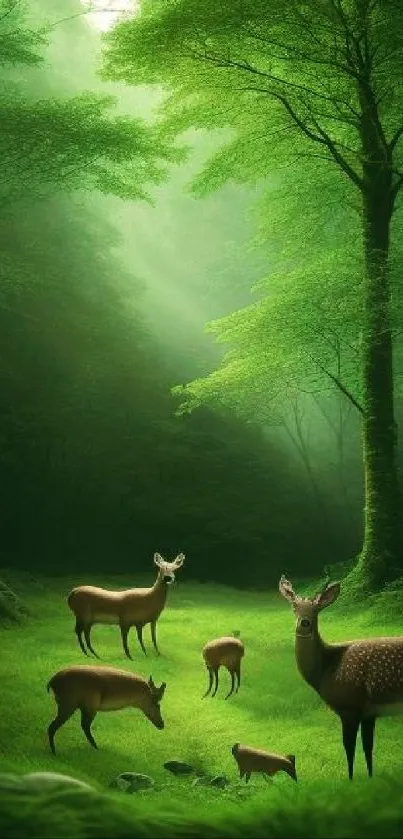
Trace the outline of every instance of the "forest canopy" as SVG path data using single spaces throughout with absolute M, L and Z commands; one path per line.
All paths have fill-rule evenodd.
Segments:
M 178 136 L 190 128 L 230 130 L 230 136 L 196 179 L 192 188 L 203 195 L 231 180 L 267 184 L 261 208 L 261 232 L 268 245 L 277 245 L 274 267 L 260 285 L 261 300 L 213 325 L 212 330 L 229 348 L 221 367 L 209 376 L 185 387 L 184 396 L 190 409 L 196 405 L 223 402 L 253 417 L 271 411 L 271 401 L 287 402 L 299 392 L 326 392 L 331 385 L 361 416 L 366 494 L 363 548 L 355 577 L 360 586 L 374 589 L 401 574 L 402 514 L 398 469 L 395 399 L 401 291 L 397 281 L 399 210 L 401 200 L 403 123 L 401 109 L 403 42 L 403 24 L 399 3 L 379 0 L 318 0 L 308 5 L 300 0 L 236 0 L 229 5 L 191 0 L 143 1 L 140 13 L 120 23 L 107 37 L 103 78 L 161 86 L 166 92 L 160 123 L 167 137 Z

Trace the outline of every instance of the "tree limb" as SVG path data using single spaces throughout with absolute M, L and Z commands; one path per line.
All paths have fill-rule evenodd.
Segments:
M 324 372 L 338 388 L 349 400 L 355 408 L 359 411 L 362 416 L 366 415 L 362 406 L 346 386 L 342 382 L 339 377 L 335 375 L 321 364 L 317 359 L 312 359 L 317 366 Z
M 392 153 L 403 135 L 403 123 L 396 132 L 387 146 L 389 153 Z

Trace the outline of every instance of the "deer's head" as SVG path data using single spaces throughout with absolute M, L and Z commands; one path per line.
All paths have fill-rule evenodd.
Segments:
M 340 582 L 330 583 L 327 581 L 320 591 L 315 594 L 313 598 L 305 598 L 301 597 L 294 592 L 291 582 L 282 574 L 279 584 L 279 591 L 290 603 L 296 616 L 296 634 L 300 637 L 311 637 L 316 630 L 318 617 L 319 612 L 334 602 L 340 594 Z
M 178 554 L 175 560 L 171 562 L 166 561 L 159 553 L 154 553 L 154 563 L 158 568 L 160 577 L 168 585 L 175 581 L 175 571 L 183 565 L 186 556 L 182 553 Z
M 167 683 L 163 682 L 160 687 L 157 687 L 153 681 L 152 677 L 151 675 L 148 681 L 149 692 L 146 704 L 144 708 L 144 713 L 157 729 L 162 730 L 164 727 L 164 722 L 161 715 L 160 707 L 160 703 L 164 695 Z

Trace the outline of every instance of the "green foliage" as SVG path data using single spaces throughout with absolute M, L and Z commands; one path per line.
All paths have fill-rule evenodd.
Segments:
M 18 0 L 0 0 L 0 66 L 5 67 L 19 65 L 36 65 L 42 62 L 42 49 L 47 44 L 44 32 L 32 30 L 25 25 L 23 19 L 24 5 Z
M 68 100 L 49 99 L 33 102 L 25 98 L 16 89 L 10 97 L 10 84 L 0 89 L 0 111 L 3 128 L 0 139 L 0 153 L 4 163 L 3 176 L 0 180 L 0 199 L 9 201 L 32 194 L 36 197 L 49 191 L 49 185 L 72 189 L 95 189 L 124 198 L 143 199 L 148 197 L 146 185 L 160 183 L 165 176 L 167 162 L 182 160 L 182 152 L 174 148 L 139 120 L 112 115 L 113 97 L 86 93 Z
M 162 136 L 158 129 L 152 129 L 139 119 L 114 114 L 116 102 L 114 97 L 85 92 L 73 98 L 49 98 L 35 101 L 25 93 L 24 86 L 10 74 L 0 82 L 0 117 L 2 128 L 0 139 L 0 154 L 2 162 L 2 172 L 0 178 L 0 202 L 3 207 L 19 199 L 31 200 L 60 187 L 71 190 L 95 189 L 124 198 L 149 200 L 148 185 L 161 183 L 166 174 L 168 164 L 182 160 L 184 151 Z M 46 43 L 43 32 L 35 32 L 16 21 L 23 18 L 20 4 L 11 0 L 1 0 L 0 15 L 0 62 L 7 66 L 41 63 L 43 49 Z
M 364 23 L 368 21 L 374 55 L 374 82 L 380 94 L 388 132 L 400 126 L 400 74 L 402 50 L 402 24 L 397 0 L 388 3 L 328 0 L 306 4 L 298 0 L 287 2 L 283 0 L 235 0 L 230 4 L 218 4 L 211 0 L 144 0 L 140 13 L 121 23 L 107 35 L 104 76 L 134 84 L 163 84 L 169 93 L 166 109 L 169 128 L 176 133 L 193 126 L 209 129 L 227 127 L 235 128 L 236 136 L 211 170 L 214 187 L 228 178 L 267 177 L 274 169 L 274 160 L 283 165 L 311 154 L 312 139 L 305 133 L 282 101 L 287 96 L 287 103 L 311 132 L 318 130 L 314 120 L 320 119 L 323 132 L 330 131 L 339 152 L 343 147 L 349 167 L 355 167 L 360 158 L 358 127 L 353 117 L 358 104 L 356 81 L 346 63 L 346 28 L 350 29 L 352 38 L 362 38 Z M 316 144 L 315 160 L 337 161 L 323 141 Z M 394 51 L 390 49 L 389 32 L 393 29 Z M 396 88 L 387 84 L 390 77 L 398 78 Z
M 0 791 L 0 830 L 4 837 L 140 837 L 274 837 L 321 837 L 373 839 L 401 836 L 401 815 L 399 782 L 402 766 L 400 744 L 401 720 L 389 717 L 378 721 L 373 780 L 367 778 L 363 755 L 358 747 L 354 783 L 348 782 L 339 721 L 301 678 L 294 663 L 294 614 L 275 591 L 258 593 L 238 592 L 228 587 L 178 583 L 159 622 L 160 659 L 150 652 L 147 661 L 132 640 L 135 670 L 168 684 L 161 708 L 167 726 L 158 733 L 139 712 L 126 711 L 98 715 L 93 728 L 99 748 L 96 752 L 86 743 L 77 714 L 57 733 L 56 758 L 47 750 L 46 729 L 56 706 L 45 688 L 49 676 L 59 668 L 80 661 L 65 597 L 77 578 L 44 581 L 41 591 L 24 584 L 20 590 L 36 618 L 13 633 L 2 632 L 0 715 L 2 722 L 2 772 L 56 771 L 79 778 L 96 788 L 93 794 L 70 791 L 17 796 Z M 221 672 L 218 695 L 213 699 L 201 701 L 207 678 L 201 655 L 202 644 L 215 635 L 230 633 L 234 625 L 239 626 L 246 649 L 240 693 L 226 702 L 227 673 Z M 320 616 L 323 635 L 329 642 L 401 632 L 398 611 L 392 619 L 379 609 L 364 602 L 348 613 L 336 605 Z M 237 740 L 272 751 L 296 753 L 298 784 L 279 774 L 270 785 L 256 774 L 247 785 L 240 781 L 230 748 Z M 162 767 L 170 758 L 200 764 L 206 773 L 225 774 L 231 782 L 225 790 L 192 786 L 190 778 L 175 778 Z M 123 667 L 118 627 L 94 628 L 94 642 L 105 662 L 116 667 Z M 107 790 L 111 779 L 125 770 L 151 775 L 156 786 L 132 796 Z M 129 578 L 98 577 L 92 581 L 114 588 L 125 587 Z M 315 585 L 305 583 L 306 592 L 312 593 Z
M 181 390 L 185 411 L 203 403 L 235 407 L 248 417 L 275 420 L 278 405 L 283 406 L 296 391 L 328 392 L 336 387 L 360 405 L 362 394 L 361 342 L 364 316 L 361 198 L 356 189 L 362 166 L 357 76 L 346 60 L 346 43 L 364 43 L 366 26 L 373 63 L 371 83 L 379 98 L 381 123 L 389 141 L 396 137 L 393 154 L 398 172 L 402 155 L 399 139 L 403 30 L 397 2 L 313 2 L 270 0 L 218 4 L 213 0 L 145 1 L 139 14 L 119 25 L 106 38 L 104 76 L 134 84 L 154 83 L 163 86 L 167 93 L 160 120 L 168 137 L 191 128 L 226 129 L 219 148 L 193 183 L 192 189 L 201 196 L 229 181 L 263 184 L 264 194 L 258 203 L 258 242 L 266 248 L 269 272 L 256 289 L 262 299 L 243 310 L 208 327 L 229 349 L 219 370 Z M 395 331 L 400 332 L 402 298 L 398 270 L 401 220 L 398 213 L 393 228 L 391 265 L 393 288 L 391 311 Z M 389 78 L 397 78 L 396 89 L 389 84 Z M 393 51 L 389 42 L 389 32 L 393 30 Z

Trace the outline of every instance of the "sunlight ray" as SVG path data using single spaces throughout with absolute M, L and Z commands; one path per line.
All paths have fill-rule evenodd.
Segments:
M 125 15 L 135 13 L 139 6 L 139 0 L 81 0 L 82 5 L 89 10 L 87 17 L 89 24 L 100 31 L 105 32 L 116 24 L 120 18 Z

